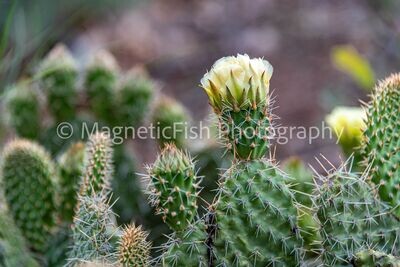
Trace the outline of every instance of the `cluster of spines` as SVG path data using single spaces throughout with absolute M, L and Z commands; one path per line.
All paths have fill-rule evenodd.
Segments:
M 215 246 L 216 262 L 221 266 L 264 266 L 268 265 L 299 266 L 303 260 L 304 252 L 302 248 L 303 240 L 297 222 L 294 193 L 287 184 L 287 176 L 272 163 L 266 160 L 241 161 L 232 166 L 225 174 L 216 200 L 214 204 L 218 229 L 216 235 Z
M 163 219 L 171 229 L 177 232 L 183 231 L 190 223 L 194 218 L 197 212 L 197 199 L 199 192 L 199 184 L 200 180 L 196 175 L 194 164 L 188 154 L 178 149 L 172 144 L 167 144 L 158 157 L 154 164 L 148 167 L 148 175 L 151 182 L 149 192 L 151 204 L 156 207 L 157 213 L 161 214 Z
M 108 190 L 110 186 L 111 177 L 113 174 L 113 168 L 112 159 L 113 153 L 112 146 L 110 138 L 106 133 L 102 132 L 98 132 L 90 137 L 86 145 L 85 160 L 85 170 L 80 190 L 82 195 L 85 194 L 90 195 L 94 192 L 98 193 L 104 190 Z
M 352 263 L 355 267 L 400 267 L 400 258 L 392 256 L 392 255 L 369 249 L 370 250 L 366 250 L 358 252 L 355 257 Z
M 350 264 L 353 257 L 360 249 L 366 249 L 371 247 L 379 249 L 385 252 L 398 254 L 400 250 L 400 230 L 399 226 L 400 222 L 391 212 L 390 208 L 378 199 L 374 194 L 374 190 L 369 185 L 366 180 L 365 175 L 360 176 L 347 170 L 344 165 L 337 170 L 335 170 L 326 178 L 324 178 L 322 184 L 317 187 L 313 201 L 314 209 L 316 213 L 319 226 L 319 231 L 322 237 L 322 249 L 320 253 L 322 260 L 329 266 L 337 264 L 342 265 Z
M 130 225 L 126 226 L 121 235 L 120 239 L 118 243 L 118 259 L 120 263 L 124 266 L 129 267 L 146 267 L 150 266 L 150 255 L 151 243 L 146 240 L 148 236 L 147 232 L 143 231 L 141 226 Z
M 74 214 L 74 210 L 77 202 L 77 193 L 79 190 L 80 182 L 83 175 L 84 165 L 85 144 L 81 142 L 78 142 L 71 145 L 60 157 L 58 161 L 59 180 L 60 200 L 60 211 L 61 217 L 64 221 L 68 222 L 72 222 Z
M 174 143 L 177 147 L 181 148 L 185 146 L 186 140 L 186 129 L 188 125 L 189 119 L 188 112 L 185 107 L 173 99 L 168 97 L 162 97 L 155 105 L 152 117 L 152 121 L 155 127 L 157 135 L 158 140 L 161 146 L 163 146 L 168 143 Z
M 55 214 L 56 210 L 55 205 L 54 166 L 47 152 L 41 147 L 35 143 L 22 139 L 18 139 L 8 143 L 4 150 L 1 169 L 2 175 L 2 180 L 5 192 L 5 196 L 15 221 L 30 245 L 36 251 L 43 252 L 46 248 L 49 237 L 52 229 L 55 224 Z
M 38 96 L 34 88 L 28 86 L 28 81 L 23 81 L 9 88 L 6 97 L 6 104 L 9 122 L 17 134 L 19 136 L 23 138 L 34 139 L 38 138 L 40 134 L 40 108 L 38 100 Z
M 370 179 L 378 188 L 380 198 L 384 201 L 388 202 L 396 211 L 397 215 L 400 215 L 400 74 L 393 74 L 387 78 L 376 86 L 372 95 L 372 99 L 367 108 L 367 115 L 366 128 L 363 139 L 361 153 L 365 161 L 363 165 L 370 168 Z
M 77 70 L 76 63 L 67 48 L 61 44 L 57 44 L 49 53 L 42 63 L 39 70 L 38 76 L 41 80 L 41 84 L 47 97 L 47 103 L 54 119 L 58 122 L 61 122 L 73 119 L 75 115 L 76 106 L 78 97 L 76 88 L 77 78 Z

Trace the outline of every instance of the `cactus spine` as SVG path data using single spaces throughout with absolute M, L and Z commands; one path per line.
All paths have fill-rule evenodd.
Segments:
M 370 178 L 373 183 L 378 186 L 379 195 L 382 200 L 387 202 L 394 208 L 396 208 L 396 213 L 400 216 L 400 144 L 400 74 L 393 74 L 377 85 L 373 92 L 372 99 L 367 108 L 367 124 L 362 145 L 361 154 L 365 160 L 365 165 L 371 167 Z
M 72 222 L 76 205 L 77 192 L 79 191 L 79 186 L 81 178 L 83 174 L 84 164 L 84 156 L 85 146 L 83 142 L 78 142 L 71 145 L 68 149 L 58 160 L 60 196 L 60 211 L 61 217 L 64 221 L 68 222 Z
M 124 230 L 121 237 L 119 242 L 118 257 L 119 261 L 123 266 L 132 267 L 150 267 L 150 253 L 151 243 L 147 241 L 148 233 L 142 230 L 141 226 L 129 225 Z
M 323 249 L 321 253 L 324 263 L 330 266 L 348 266 L 357 251 L 373 247 L 387 253 L 393 253 L 398 254 L 400 250 L 400 221 L 390 213 L 390 209 L 378 199 L 374 195 L 373 189 L 367 184 L 365 176 L 359 176 L 346 170 L 343 166 L 331 174 L 324 180 L 322 185 L 318 187 L 313 200 L 319 224 L 319 230 L 323 239 L 322 243 Z
M 166 97 L 162 97 L 156 104 L 154 110 L 152 118 L 153 123 L 157 130 L 157 137 L 159 142 L 162 147 L 167 143 L 174 143 L 177 147 L 181 148 L 185 146 L 186 138 L 185 132 L 189 121 L 188 111 L 179 103 L 173 99 Z
M 37 251 L 43 252 L 46 248 L 47 242 L 49 238 L 51 230 L 55 223 L 54 182 L 54 167 L 47 152 L 41 147 L 35 143 L 23 139 L 10 142 L 4 149 L 3 160 L 1 168 L 2 174 L 2 179 L 5 191 L 5 196 L 15 221 L 32 248 Z
M 387 254 L 372 250 L 366 250 L 358 253 L 357 253 L 353 263 L 355 267 L 400 267 L 400 258 L 395 257 Z
M 94 114 L 99 118 L 105 122 L 113 125 L 114 118 L 116 108 L 114 106 L 116 81 L 119 69 L 114 57 L 106 51 L 98 51 L 95 55 L 93 60 L 87 69 L 85 80 L 85 87 L 90 107 Z
M 73 119 L 75 116 L 75 110 L 78 98 L 76 89 L 77 75 L 77 69 L 76 64 L 72 56 L 66 47 L 61 44 L 57 44 L 49 53 L 42 63 L 39 70 L 39 75 L 45 93 L 47 97 L 47 103 L 52 114 L 57 123 Z
M 172 230 L 179 232 L 184 231 L 194 218 L 197 211 L 197 197 L 199 193 L 199 180 L 196 176 L 194 164 L 189 156 L 185 153 L 176 148 L 174 144 L 167 144 L 158 157 L 154 164 L 148 168 L 148 175 L 151 181 L 150 198 L 151 204 L 157 208 L 157 213 L 161 214 L 163 219 Z
M 6 96 L 6 105 L 8 113 L 8 117 L 9 122 L 14 129 L 18 136 L 25 138 L 31 139 L 35 139 L 39 137 L 40 131 L 40 110 L 37 93 L 32 88 L 28 86 L 27 81 L 23 81 L 18 84 L 8 89 L 8 93 Z

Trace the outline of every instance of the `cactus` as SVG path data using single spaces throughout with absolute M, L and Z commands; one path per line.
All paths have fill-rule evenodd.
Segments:
M 398 216 L 400 216 L 400 170 L 399 166 L 400 160 L 400 112 L 400 74 L 393 74 L 377 85 L 374 90 L 371 101 L 367 107 L 367 125 L 362 143 L 361 154 L 365 160 L 364 164 L 371 168 L 370 173 L 370 178 L 373 183 L 378 186 L 379 195 L 382 200 L 387 202 L 395 209 Z
M 114 106 L 115 102 L 115 97 L 116 81 L 118 74 L 119 68 L 113 56 L 109 52 L 101 50 L 96 53 L 92 61 L 86 70 L 85 83 L 86 94 L 87 94 L 89 104 L 92 111 L 96 116 L 108 124 L 113 125 L 115 120 L 115 113 L 116 107 Z
M 372 250 L 366 250 L 360 252 L 356 254 L 355 258 L 353 261 L 353 265 L 356 267 L 400 267 L 400 258 L 395 257 L 387 254 Z
M 98 193 L 109 190 L 110 187 L 111 177 L 113 174 L 112 153 L 113 154 L 111 141 L 107 134 L 99 132 L 91 136 L 89 140 L 86 145 L 85 160 L 85 170 L 80 190 L 82 195 L 86 194 L 90 196 L 94 192 Z
M 156 104 L 153 112 L 152 121 L 156 129 L 156 136 L 161 146 L 163 146 L 167 143 L 174 143 L 177 147 L 182 148 L 185 146 L 187 135 L 187 129 L 188 123 L 190 119 L 188 115 L 189 113 L 182 105 L 173 99 L 168 97 L 162 97 Z
M 10 142 L 4 149 L 2 167 L 1 165 L 2 180 L 4 184 L 5 196 L 15 221 L 32 248 L 40 252 L 45 251 L 50 232 L 55 223 L 54 182 L 54 166 L 47 152 L 41 147 L 35 143 L 23 139 Z
M 154 91 L 154 83 L 149 79 L 145 73 L 142 73 L 138 70 L 132 70 L 126 74 L 119 87 L 116 94 L 116 101 L 118 109 L 118 120 L 119 126 L 138 126 L 145 116 L 149 111 L 150 104 Z
M 177 149 L 175 145 L 171 144 L 167 144 L 158 157 L 153 165 L 148 167 L 148 176 L 151 181 L 150 188 L 150 203 L 157 208 L 157 213 L 161 214 L 163 219 L 171 229 L 177 232 L 183 231 L 195 217 L 197 210 L 197 197 L 199 193 L 198 183 L 199 179 L 196 175 L 194 165 L 189 155 Z
M 6 210 L 0 207 L 0 266 L 5 267 L 25 266 L 28 267 L 38 267 L 39 265 L 33 258 L 30 254 L 28 250 L 27 245 L 20 231 Z
M 288 177 L 268 160 L 241 161 L 231 167 L 224 175 L 217 200 L 214 204 L 218 228 L 215 243 L 217 263 L 221 266 L 298 266 L 303 258 L 302 246 L 303 242 L 297 222 L 294 193 L 286 184 Z
M 322 184 L 316 190 L 313 202 L 319 224 L 319 230 L 323 239 L 322 243 L 323 249 L 321 253 L 324 263 L 328 265 L 348 266 L 357 251 L 371 247 L 379 249 L 383 252 L 398 254 L 400 250 L 400 221 L 394 216 L 390 212 L 387 206 L 374 196 L 373 190 L 366 181 L 365 175 L 360 176 L 347 170 L 345 164 L 322 180 Z
M 8 120 L 12 127 L 14 129 L 18 136 L 25 138 L 32 139 L 37 139 L 40 133 L 40 108 L 37 93 L 32 89 L 34 88 L 29 87 L 27 81 L 23 81 L 9 88 L 6 95 L 6 105 L 8 116 Z
M 64 221 L 68 222 L 72 222 L 74 214 L 74 210 L 76 205 L 77 192 L 79 191 L 79 186 L 80 180 L 82 176 L 84 167 L 84 156 L 85 146 L 83 142 L 78 142 L 71 145 L 67 151 L 59 158 L 58 163 L 59 174 L 60 202 L 60 211 L 61 217 Z
M 74 119 L 78 96 L 76 86 L 77 80 L 77 69 L 76 64 L 72 56 L 66 47 L 62 44 L 58 44 L 52 49 L 42 63 L 37 74 L 41 80 L 41 84 L 47 97 L 47 103 L 52 115 L 56 122 L 62 122 Z
M 203 76 L 201 84 L 208 96 L 210 104 L 218 116 L 221 130 L 227 140 L 227 148 L 233 151 L 234 156 L 239 159 L 257 159 L 263 157 L 267 151 L 269 146 L 268 139 L 272 136 L 270 106 L 270 101 L 268 96 L 269 86 L 269 82 L 272 75 L 273 68 L 266 60 L 258 59 L 250 59 L 248 55 L 237 55 L 237 57 L 228 57 L 219 59 L 212 67 L 210 71 Z
M 151 243 L 147 241 L 148 233 L 142 230 L 141 226 L 129 225 L 123 230 L 122 235 L 119 242 L 118 255 L 119 262 L 124 266 L 131 267 L 150 267 L 150 253 Z
M 78 208 L 74 220 L 72 231 L 73 245 L 68 256 L 68 266 L 74 266 L 79 263 L 96 260 L 111 263 L 116 261 L 115 240 L 117 230 L 115 226 L 114 217 L 115 216 L 110 207 L 107 194 L 101 193 L 94 193 L 91 195 L 80 195 L 78 198 Z

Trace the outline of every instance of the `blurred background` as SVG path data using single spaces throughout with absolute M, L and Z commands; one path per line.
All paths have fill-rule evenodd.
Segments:
M 362 101 L 368 101 L 368 95 L 377 81 L 400 69 L 400 2 L 395 0 L 333 0 L 329 1 L 309 0 L 137 0 L 85 0 L 54 1 L 48 0 L 24 1 L 1 0 L 0 8 L 0 90 L 6 91 L 9 86 L 27 77 L 34 77 L 38 67 L 45 56 L 57 43 L 64 43 L 77 61 L 81 72 L 95 51 L 107 50 L 114 55 L 124 74 L 137 65 L 145 68 L 157 85 L 157 93 L 177 99 L 187 108 L 195 123 L 202 120 L 209 121 L 210 110 L 206 95 L 199 86 L 201 78 L 217 59 L 239 53 L 267 59 L 275 68 L 270 85 L 276 101 L 274 112 L 280 119 L 278 124 L 287 127 L 321 127 L 327 116 L 337 106 L 359 107 Z M 166 240 L 161 236 L 168 232 L 159 217 L 153 217 L 140 186 L 136 174 L 145 172 L 143 166 L 154 161 L 160 145 L 150 140 L 135 140 L 126 144 L 130 156 L 134 158 L 134 165 L 119 146 L 115 157 L 117 182 L 113 186 L 114 194 L 119 200 L 115 209 L 119 216 L 119 223 L 125 223 L 134 220 L 151 230 L 151 238 L 157 246 Z M 280 162 L 294 155 L 321 171 L 315 158 L 322 155 L 336 166 L 348 155 L 336 143 L 336 138 L 320 138 L 311 141 L 294 137 L 284 144 L 276 144 L 276 157 Z M 203 185 L 206 189 L 203 198 L 210 203 L 214 194 L 210 194 L 218 178 L 214 169 L 227 167 L 221 163 L 221 150 L 207 147 L 201 152 L 188 146 L 190 151 L 194 150 L 204 171 L 199 173 L 208 177 Z M 5 124 L 4 99 L 6 94 L 1 94 L 0 144 L 13 138 L 16 134 Z M 56 157 L 65 151 L 65 144 L 55 147 L 47 142 L 50 134 L 54 135 L 54 128 L 49 124 L 48 131 L 38 139 Z M 40 117 L 44 122 L 49 119 Z
M 0 51 L 1 60 L 0 71 L 2 88 L 30 72 L 37 61 L 57 42 L 64 42 L 72 51 L 74 55 L 84 61 L 89 50 L 105 48 L 113 53 L 124 70 L 139 64 L 144 65 L 154 79 L 160 82 L 163 93 L 177 98 L 190 110 L 195 120 L 202 120 L 209 112 L 206 96 L 198 86 L 200 78 L 216 59 L 224 56 L 247 52 L 251 57 L 265 57 L 274 67 L 274 74 L 271 83 L 277 102 L 275 113 L 281 118 L 280 124 L 284 126 L 319 126 L 326 115 L 337 105 L 359 106 L 359 99 L 367 101 L 367 94 L 377 80 L 399 69 L 400 45 L 399 33 L 400 27 L 399 2 L 394 0 L 374 1 L 350 0 L 346 1 L 288 0 L 222 0 L 214 1 L 210 0 L 114 1 L 54 1 L 40 0 L 36 1 L 0 1 L 1 34 Z M 333 140 L 317 140 L 310 144 L 305 140 L 291 139 L 288 144 L 277 146 L 277 158 L 282 159 L 290 155 L 297 155 L 312 164 L 314 156 L 322 153 L 333 162 L 337 162 L 340 151 Z M 155 147 L 150 153 L 141 153 L 141 161 L 146 162 L 153 160 Z

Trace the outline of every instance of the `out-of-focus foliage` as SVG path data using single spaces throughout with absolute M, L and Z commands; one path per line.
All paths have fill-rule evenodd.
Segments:
M 366 90 L 370 90 L 373 88 L 375 81 L 375 74 L 370 64 L 367 59 L 360 54 L 353 46 L 349 45 L 334 46 L 331 51 L 331 60 L 335 67 L 349 75 L 359 86 Z

